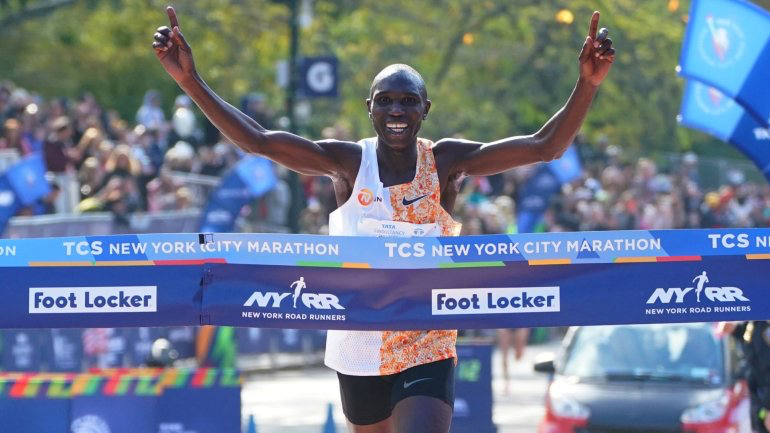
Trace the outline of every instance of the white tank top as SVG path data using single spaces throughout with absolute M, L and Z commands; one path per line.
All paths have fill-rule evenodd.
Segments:
M 440 186 L 430 140 L 417 139 L 418 156 L 415 178 L 410 182 L 385 188 L 380 180 L 376 151 L 378 138 L 368 138 L 358 142 L 362 147 L 361 162 L 350 199 L 330 214 L 329 235 L 410 237 L 417 236 L 457 236 L 461 228 L 442 207 L 440 201 Z M 414 366 L 455 357 L 456 330 L 407 331 L 353 331 L 331 330 L 327 333 L 325 364 L 338 372 L 349 375 L 370 376 L 394 374 Z

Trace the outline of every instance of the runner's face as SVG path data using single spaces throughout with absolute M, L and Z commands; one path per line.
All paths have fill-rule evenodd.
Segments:
M 421 95 L 420 84 L 416 78 L 407 73 L 396 73 L 380 81 L 373 90 L 371 99 L 367 100 L 367 104 L 372 115 L 372 123 L 381 143 L 395 149 L 401 149 L 414 145 L 424 116 L 428 113 L 430 102 Z

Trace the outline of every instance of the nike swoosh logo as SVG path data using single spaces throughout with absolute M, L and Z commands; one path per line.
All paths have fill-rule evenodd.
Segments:
M 417 383 L 428 380 L 429 380 L 433 379 L 429 377 L 427 378 L 422 378 L 414 380 L 410 382 L 404 382 L 404 389 L 406 389 Z
M 412 204 L 428 196 L 426 194 L 413 199 L 409 200 L 408 201 L 406 197 L 403 197 L 402 204 L 402 205 L 407 206 Z

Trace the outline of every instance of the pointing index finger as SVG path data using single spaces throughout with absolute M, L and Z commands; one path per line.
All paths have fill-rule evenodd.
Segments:
M 600 17 L 600 12 L 598 11 L 594 11 L 591 18 L 589 29 L 589 36 L 594 40 L 596 39 L 599 19 Z
M 177 27 L 179 27 L 179 25 L 175 11 L 173 7 L 169 6 L 167 8 L 167 12 L 170 22 L 172 30 L 173 29 Z

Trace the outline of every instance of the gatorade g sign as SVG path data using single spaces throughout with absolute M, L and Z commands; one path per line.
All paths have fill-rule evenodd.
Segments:
M 337 71 L 338 61 L 335 57 L 327 56 L 321 57 L 306 57 L 301 60 L 299 67 L 301 80 L 300 81 L 300 91 L 304 96 L 312 98 L 323 97 L 331 97 L 333 98 L 338 96 L 338 77 Z
M 124 286 L 122 287 L 51 287 L 29 288 L 29 314 L 84 313 L 122 313 L 157 312 L 157 286 Z

